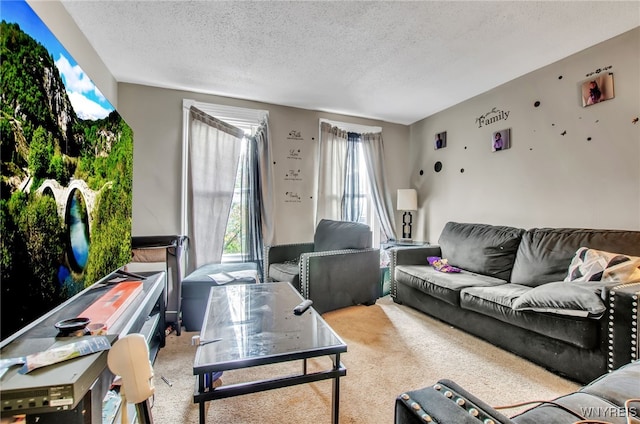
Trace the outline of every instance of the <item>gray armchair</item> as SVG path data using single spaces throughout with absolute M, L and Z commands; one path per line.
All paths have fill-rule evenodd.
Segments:
M 317 225 L 313 242 L 281 245 L 265 246 L 264 259 L 264 281 L 288 281 L 307 299 L 312 299 L 314 309 L 321 313 L 353 305 L 362 304 L 371 305 L 375 303 L 380 293 L 380 262 L 379 249 L 371 247 L 371 229 L 366 225 L 354 222 L 323 220 Z

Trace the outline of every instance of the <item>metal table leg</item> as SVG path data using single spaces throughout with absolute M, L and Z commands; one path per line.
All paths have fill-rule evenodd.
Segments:
M 339 374 L 332 380 L 332 391 L 333 395 L 332 400 L 332 424 L 339 424 L 339 407 L 340 389 Z M 337 370 L 340 366 L 340 354 L 336 354 L 334 360 L 334 370 Z

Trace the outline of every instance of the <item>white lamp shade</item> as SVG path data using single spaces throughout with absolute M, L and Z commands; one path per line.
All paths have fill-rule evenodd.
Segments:
M 398 189 L 397 194 L 397 209 L 403 211 L 413 211 L 417 210 L 417 191 L 414 189 Z

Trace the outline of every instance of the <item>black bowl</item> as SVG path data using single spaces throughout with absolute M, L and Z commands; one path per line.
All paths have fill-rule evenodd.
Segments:
M 84 329 L 90 322 L 90 318 L 79 317 L 67 319 L 55 323 L 55 327 L 63 334 L 68 334 Z

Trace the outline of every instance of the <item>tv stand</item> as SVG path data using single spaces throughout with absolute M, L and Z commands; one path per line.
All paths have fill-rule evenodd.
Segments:
M 0 379 L 0 399 L 2 403 L 1 416 L 3 420 L 18 415 L 27 414 L 27 422 L 63 422 L 71 424 L 102 423 L 102 402 L 114 378 L 107 365 L 108 351 L 102 351 L 38 369 L 26 375 L 18 374 L 18 367 L 10 368 Z M 166 272 L 143 273 L 143 290 L 107 331 L 107 336 L 113 344 L 122 336 L 132 333 L 140 333 L 145 336 L 149 347 L 150 361 L 154 362 L 159 349 L 165 346 L 165 290 Z M 66 318 L 75 317 L 112 288 L 101 280 L 79 293 L 0 343 L 0 353 L 3 358 L 22 356 L 40 352 L 64 341 L 53 324 Z

